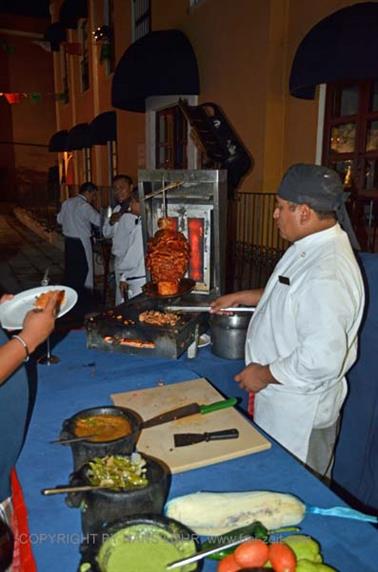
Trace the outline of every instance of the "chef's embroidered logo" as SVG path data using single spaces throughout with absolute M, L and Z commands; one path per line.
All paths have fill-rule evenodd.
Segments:
M 278 278 L 279 282 L 281 283 L 289 286 L 290 284 L 290 279 L 288 277 L 284 276 L 281 276 L 281 274 Z

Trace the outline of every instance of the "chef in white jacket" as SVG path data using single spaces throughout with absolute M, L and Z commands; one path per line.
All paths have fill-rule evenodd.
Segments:
M 122 271 L 120 278 L 120 296 L 126 299 L 130 299 L 136 296 L 142 292 L 142 288 L 146 281 L 146 276 L 144 254 L 142 226 L 140 214 L 140 205 L 138 191 L 134 190 L 131 196 L 130 207 L 130 213 L 126 213 L 120 220 L 119 225 L 122 225 L 122 234 L 124 237 L 124 253 L 120 260 L 120 268 Z
M 284 176 L 278 190 L 276 207 L 273 215 L 282 237 L 293 243 L 280 260 L 264 289 L 239 292 L 223 296 L 214 301 L 212 311 L 217 312 L 226 307 L 241 304 L 257 306 L 248 328 L 245 351 L 246 368 L 234 377 L 241 387 L 255 394 L 254 419 L 256 423 L 298 458 L 319 474 L 330 476 L 341 408 L 347 394 L 346 374 L 357 358 L 357 338 L 364 307 L 364 287 L 360 271 L 351 244 L 357 245 L 344 204 L 346 195 L 337 172 L 325 167 L 305 164 L 292 165 Z M 338 221 L 342 222 L 348 234 L 341 227 Z
M 92 290 L 94 285 L 93 268 L 93 255 L 91 239 L 92 233 L 92 225 L 99 227 L 101 226 L 101 215 L 93 206 L 97 190 L 97 186 L 90 182 L 86 182 L 81 185 L 77 196 L 70 198 L 63 202 L 61 209 L 57 217 L 57 222 L 61 225 L 65 241 L 65 282 L 80 293 L 84 288 Z
M 115 301 L 116 305 L 120 304 L 123 300 L 120 290 L 120 279 L 123 272 L 121 264 L 122 259 L 125 253 L 125 242 L 127 238 L 126 232 L 127 226 L 123 220 L 125 214 L 129 213 L 130 207 L 131 196 L 133 189 L 133 182 L 131 176 L 120 174 L 113 178 L 113 184 L 118 204 L 115 206 L 109 219 L 105 220 L 102 231 L 104 238 L 112 238 L 112 253 L 114 257 L 114 268 L 116 287 Z

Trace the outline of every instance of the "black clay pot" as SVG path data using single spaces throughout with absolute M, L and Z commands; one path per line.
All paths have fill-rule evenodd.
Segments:
M 108 455 L 126 455 L 131 454 L 134 450 L 140 433 L 142 421 L 141 417 L 135 412 L 129 409 L 115 406 L 100 406 L 80 411 L 71 417 L 63 422 L 63 427 L 60 436 L 60 440 L 69 439 L 77 437 L 74 430 L 76 421 L 80 418 L 106 414 L 124 417 L 131 423 L 131 433 L 123 437 L 111 441 L 97 442 L 86 440 L 70 443 L 73 459 L 74 470 L 77 470 L 87 461 L 95 457 L 102 457 Z
M 81 517 L 82 529 L 84 536 L 91 535 L 98 530 L 101 526 L 108 525 L 127 516 L 137 514 L 161 514 L 170 488 L 170 470 L 161 460 L 142 454 L 146 462 L 148 484 L 144 487 L 120 491 L 102 489 L 77 493 L 71 493 L 67 495 L 66 502 L 70 507 L 77 507 L 81 509 Z M 91 484 L 88 477 L 88 465 L 83 465 L 80 470 L 71 476 L 70 483 L 74 486 Z
M 173 560 L 180 559 L 195 553 L 200 549 L 200 543 L 196 534 L 184 525 L 174 520 L 161 515 L 150 514 L 142 516 L 136 515 L 121 519 L 110 526 L 102 526 L 93 534 L 86 538 L 80 549 L 82 555 L 81 566 L 88 572 L 108 572 L 108 566 L 114 547 L 120 544 L 132 544 L 139 541 L 136 527 L 144 528 L 145 533 L 140 535 L 140 542 L 142 546 L 143 564 L 138 566 L 131 562 L 126 553 L 124 556 L 125 560 L 122 564 L 122 568 L 128 572 L 142 572 L 165 569 L 165 566 L 157 565 L 155 552 L 158 539 L 161 533 L 168 543 L 180 547 L 180 551 L 173 556 Z M 200 571 L 202 565 L 202 561 L 190 565 L 190 572 Z

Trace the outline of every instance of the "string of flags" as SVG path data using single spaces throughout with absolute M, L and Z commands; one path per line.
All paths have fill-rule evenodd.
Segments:
M 60 93 L 49 93 L 43 94 L 39 92 L 31 92 L 27 93 L 23 92 L 0 92 L 0 97 L 4 97 L 10 105 L 22 103 L 24 100 L 28 100 L 33 104 L 41 102 L 45 97 L 53 97 L 55 101 L 66 101 L 66 95 L 64 92 Z

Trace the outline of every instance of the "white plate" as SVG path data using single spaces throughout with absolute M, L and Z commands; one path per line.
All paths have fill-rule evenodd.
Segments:
M 211 342 L 211 337 L 207 334 L 203 334 L 199 336 L 198 348 L 201 348 L 206 346 L 210 344 Z
M 58 318 L 67 313 L 77 302 L 78 296 L 76 291 L 66 286 L 58 285 L 51 285 L 38 287 L 24 291 L 16 295 L 10 300 L 0 304 L 0 321 L 3 328 L 9 330 L 15 330 L 22 329 L 23 323 L 26 313 L 34 308 L 35 300 L 37 296 L 44 292 L 55 290 L 65 290 L 65 297 L 59 311 Z

